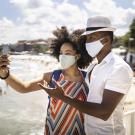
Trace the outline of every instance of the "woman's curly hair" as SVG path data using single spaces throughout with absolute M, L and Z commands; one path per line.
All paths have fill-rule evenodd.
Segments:
M 56 37 L 52 39 L 51 43 L 50 48 L 52 51 L 52 56 L 56 57 L 59 62 L 60 49 L 61 47 L 64 43 L 70 43 L 74 50 L 76 50 L 76 53 L 80 54 L 80 58 L 77 61 L 77 66 L 80 68 L 86 68 L 92 60 L 92 59 L 88 54 L 85 48 L 85 37 L 81 38 L 81 34 L 85 31 L 83 29 L 79 29 L 75 30 L 71 33 L 69 33 L 69 32 L 65 26 L 60 27 L 62 28 L 57 28 L 57 29 L 53 31 L 53 35 Z

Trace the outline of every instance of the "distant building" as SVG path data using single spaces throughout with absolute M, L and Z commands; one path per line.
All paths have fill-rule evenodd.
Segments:
M 16 52 L 29 51 L 33 51 L 33 48 L 36 46 L 41 46 L 49 48 L 47 47 L 49 46 L 47 40 L 42 39 L 38 39 L 36 40 L 21 40 L 17 42 L 14 46 L 14 48 Z
M 28 51 L 34 52 L 34 51 L 39 49 L 41 52 L 43 48 L 43 52 L 50 52 L 50 49 L 49 51 L 51 44 L 53 38 L 49 38 L 47 39 L 43 39 L 29 40 L 20 40 L 16 42 L 18 43 L 10 44 L 9 45 L 9 50 L 12 52 L 10 53 L 15 52 L 21 52 L 26 51 L 30 52 Z M 0 47 L 0 53 L 2 50 L 2 46 L 5 44 L 1 44 Z M 47 51 L 44 51 L 45 50 Z

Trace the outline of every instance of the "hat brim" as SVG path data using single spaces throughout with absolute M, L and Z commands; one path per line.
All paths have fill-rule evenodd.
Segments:
M 116 29 L 117 28 L 110 27 L 108 28 L 103 28 L 91 31 L 85 31 L 85 32 L 81 34 L 81 36 L 86 35 L 88 35 L 96 32 L 105 31 L 110 31 L 114 32 Z

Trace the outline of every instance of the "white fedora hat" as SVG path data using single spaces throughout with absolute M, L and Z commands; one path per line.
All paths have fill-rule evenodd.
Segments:
M 111 24 L 110 20 L 106 17 L 101 16 L 98 16 L 94 17 L 88 18 L 87 22 L 87 26 L 86 31 L 81 35 L 86 35 L 91 34 L 95 32 L 102 31 L 112 31 L 112 32 L 116 30 L 116 28 L 112 27 Z

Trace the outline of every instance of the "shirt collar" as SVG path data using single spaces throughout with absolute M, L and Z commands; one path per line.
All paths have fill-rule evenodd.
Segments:
M 111 51 L 102 61 L 101 63 L 104 62 L 102 63 L 106 62 L 106 63 L 110 62 L 110 61 L 113 57 L 113 53 Z
M 113 53 L 111 52 L 108 54 L 107 55 L 101 62 L 100 64 L 99 62 L 100 65 L 106 63 L 110 62 L 110 61 L 113 57 Z M 98 64 L 98 62 L 97 58 L 94 58 L 89 67 L 90 68 Z

